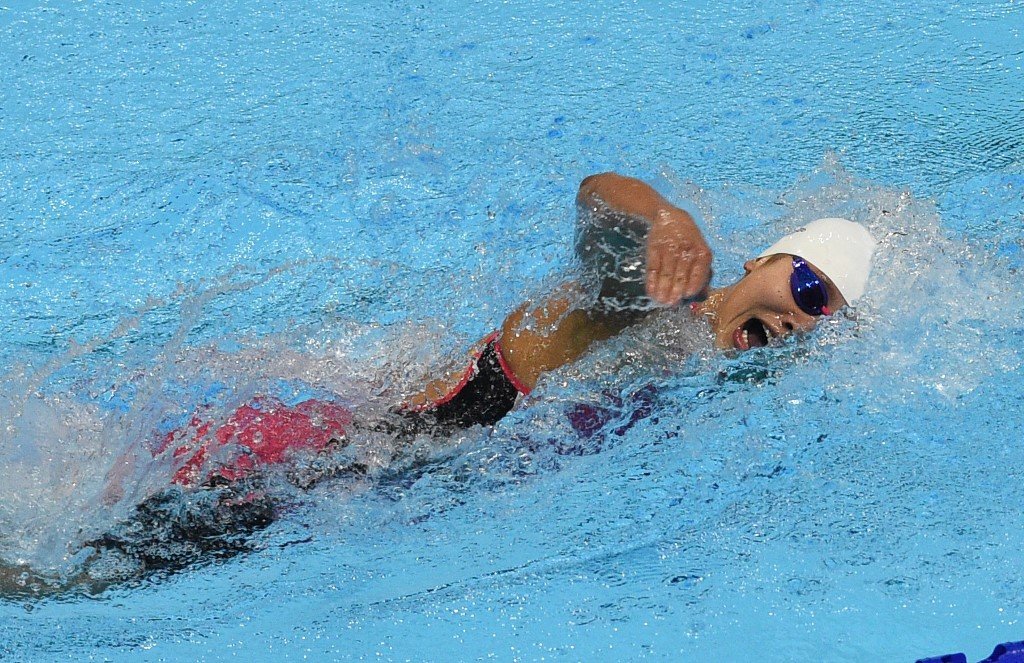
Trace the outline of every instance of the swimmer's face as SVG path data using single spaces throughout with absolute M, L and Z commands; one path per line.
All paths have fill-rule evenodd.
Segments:
M 744 266 L 746 275 L 733 286 L 722 291 L 721 299 L 708 308 L 713 314 L 712 321 L 716 347 L 724 349 L 746 350 L 767 345 L 773 340 L 798 332 L 810 332 L 823 316 L 813 316 L 800 309 L 793 297 L 790 284 L 793 267 L 792 255 L 779 254 L 747 261 Z M 819 270 L 808 264 L 827 287 L 829 307 L 833 312 L 846 305 L 846 301 L 835 286 Z

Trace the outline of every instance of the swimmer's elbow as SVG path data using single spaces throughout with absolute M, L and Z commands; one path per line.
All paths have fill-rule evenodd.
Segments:
M 591 204 L 597 200 L 601 200 L 605 197 L 602 193 L 617 185 L 628 178 L 613 172 L 605 172 L 587 176 L 581 181 L 577 197 L 577 203 L 581 205 L 586 205 Z

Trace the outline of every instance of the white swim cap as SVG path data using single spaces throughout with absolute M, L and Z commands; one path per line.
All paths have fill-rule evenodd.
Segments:
M 866 228 L 859 224 L 842 218 L 823 218 L 812 222 L 779 240 L 758 256 L 758 258 L 779 254 L 796 255 L 806 260 L 831 280 L 849 304 L 853 304 L 863 295 L 870 270 L 872 256 L 876 243 Z

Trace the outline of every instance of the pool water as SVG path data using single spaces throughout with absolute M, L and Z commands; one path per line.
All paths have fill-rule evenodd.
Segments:
M 203 558 L 180 572 L 133 577 L 130 559 L 103 559 L 114 585 L 97 595 L 70 588 L 46 599 L 15 591 L 0 598 L 0 658 L 19 660 L 329 659 L 462 660 L 905 660 L 957 650 L 979 660 L 998 642 L 1024 639 L 1022 376 L 1024 225 L 1024 7 L 1017 1 L 622 3 L 307 3 L 276 1 L 203 3 L 23 2 L 0 2 L 0 351 L 0 569 L 30 568 L 59 585 L 82 565 L 81 543 L 107 530 L 171 480 L 173 459 L 144 454 L 146 441 L 179 425 L 200 406 L 220 417 L 256 396 L 328 398 L 369 413 L 395 402 L 493 328 L 522 300 L 541 295 L 572 273 L 573 196 L 582 176 L 610 169 L 642 177 L 698 216 L 715 253 L 716 284 L 738 278 L 743 260 L 806 219 L 839 214 L 866 223 L 881 241 L 869 294 L 858 310 L 832 318 L 810 337 L 733 358 L 709 352 L 704 329 L 681 312 L 665 312 L 546 379 L 528 400 L 497 426 L 398 451 L 385 435 L 361 440 L 356 451 L 371 471 L 298 491 L 282 476 L 267 479 L 284 515 L 245 540 L 248 553 Z M 580 403 L 606 408 L 613 418 L 593 437 L 580 438 L 566 417 Z

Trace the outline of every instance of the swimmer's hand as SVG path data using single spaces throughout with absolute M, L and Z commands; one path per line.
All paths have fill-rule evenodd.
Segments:
M 662 306 L 674 306 L 684 299 L 697 299 L 704 296 L 711 274 L 711 252 L 693 218 L 684 210 L 672 204 L 645 182 L 614 173 L 602 173 L 587 177 L 581 183 L 578 197 L 577 253 L 602 279 L 601 292 L 620 302 L 641 297 L 641 286 L 649 299 Z
M 700 299 L 705 296 L 711 276 L 711 265 L 712 253 L 692 218 L 683 210 L 669 206 L 660 208 L 652 220 L 647 243 L 646 293 L 655 301 L 666 306 L 674 306 L 684 300 Z

